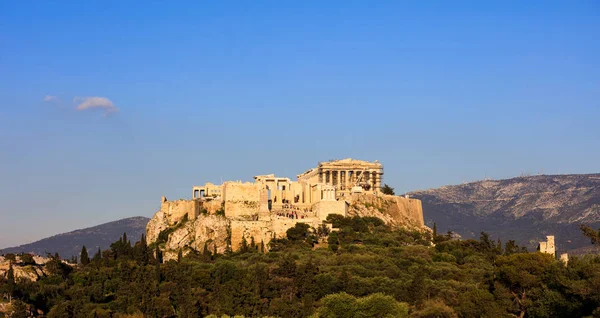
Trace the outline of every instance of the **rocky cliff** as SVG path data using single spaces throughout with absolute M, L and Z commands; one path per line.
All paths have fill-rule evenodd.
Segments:
M 423 228 L 424 224 L 423 210 L 420 200 L 388 195 L 371 195 L 353 194 L 349 201 L 350 205 L 348 211 L 348 216 L 375 217 L 382 219 L 387 224 L 393 226 L 399 226 L 419 229 Z
M 207 249 L 212 252 L 216 249 L 219 253 L 223 253 L 228 245 L 235 251 L 244 237 L 249 244 L 253 239 L 256 244 L 267 244 L 274 237 L 285 237 L 286 230 L 298 223 L 306 223 L 313 227 L 318 227 L 322 223 L 319 218 L 293 219 L 279 216 L 275 213 L 258 219 L 249 219 L 231 218 L 216 214 L 214 209 L 207 209 L 192 202 L 186 203 L 180 200 L 174 201 L 167 201 L 163 198 L 161 208 L 148 223 L 146 229 L 148 244 L 158 244 L 163 253 L 164 260 L 175 259 L 180 249 L 184 255 L 193 250 L 201 252 L 206 244 Z M 419 200 L 395 196 L 381 195 L 355 194 L 346 198 L 348 216 L 377 217 L 383 220 L 387 224 L 421 230 L 428 230 L 424 225 L 422 206 Z M 202 210 L 205 212 L 199 214 L 194 212 Z
M 544 240 L 545 235 L 555 235 L 558 249 L 565 251 L 589 245 L 589 240 L 582 235 L 577 227 L 581 224 L 586 224 L 600 228 L 600 174 L 587 174 L 585 175 L 544 175 L 498 180 L 487 180 L 421 191 L 410 192 L 410 196 L 421 200 L 425 214 L 425 223 L 431 227 L 436 223 L 438 232 L 455 231 L 466 238 L 478 238 L 480 231 L 485 231 L 504 241 L 512 239 L 533 250 L 539 241 Z
M 27 264 L 23 264 L 21 257 L 17 255 L 14 261 L 11 261 L 4 256 L 0 256 L 0 277 L 7 278 L 8 272 L 12 262 L 13 272 L 15 279 L 24 279 L 32 281 L 36 281 L 43 277 L 48 276 L 48 271 L 44 265 L 50 261 L 49 258 L 38 256 L 32 256 L 35 263 Z

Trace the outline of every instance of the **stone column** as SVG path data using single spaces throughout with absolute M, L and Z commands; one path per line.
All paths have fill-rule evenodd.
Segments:
M 372 188 L 373 191 L 377 190 L 376 189 L 376 181 L 377 183 L 376 177 L 376 173 L 371 171 L 370 172 L 370 176 Z

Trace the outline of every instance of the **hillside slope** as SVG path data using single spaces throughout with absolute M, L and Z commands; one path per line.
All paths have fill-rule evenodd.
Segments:
M 590 241 L 580 233 L 578 226 L 583 223 L 596 227 L 600 227 L 600 174 L 586 174 L 584 175 L 544 175 L 498 180 L 487 180 L 409 193 L 411 197 L 422 200 L 425 223 L 432 228 L 434 221 L 439 232 L 454 231 L 466 238 L 478 238 L 480 231 L 485 231 L 502 240 L 513 239 L 533 250 L 537 246 L 537 242 L 544 239 L 546 235 L 555 235 L 558 249 L 565 251 L 590 245 Z
M 0 253 L 18 253 L 25 252 L 44 256 L 48 252 L 53 254 L 57 252 L 63 258 L 70 258 L 73 254 L 78 256 L 81 251 L 82 246 L 85 245 L 91 255 L 99 248 L 103 250 L 108 248 L 110 244 L 118 240 L 125 232 L 132 243 L 138 240 L 145 231 L 149 218 L 143 217 L 131 217 L 91 227 L 57 235 L 40 240 L 32 243 L 19 246 L 2 249 Z

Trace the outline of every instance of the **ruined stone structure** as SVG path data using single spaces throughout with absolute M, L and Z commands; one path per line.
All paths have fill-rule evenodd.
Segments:
M 313 168 L 297 176 L 299 181 L 311 184 L 324 184 L 334 186 L 337 191 L 341 193 L 346 192 L 350 192 L 357 183 L 364 184 L 366 189 L 372 189 L 375 193 L 381 189 L 383 173 L 383 165 L 377 161 L 373 162 L 364 161 L 347 158 L 347 159 L 324 162 L 320 162 L 316 168 Z
M 186 242 L 190 248 L 199 249 L 206 242 L 215 245 L 220 252 L 224 250 L 226 239 L 230 240 L 231 248 L 236 251 L 243 238 L 250 239 L 267 244 L 273 237 L 284 237 L 287 230 L 297 223 L 306 223 L 315 228 L 321 225 L 330 214 L 370 216 L 377 216 L 392 225 L 413 226 L 421 229 L 424 225 L 420 200 L 385 195 L 380 192 L 383 172 L 382 163 L 349 159 L 345 159 L 319 163 L 317 167 L 309 170 L 297 176 L 297 182 L 285 177 L 277 177 L 272 174 L 254 176 L 254 182 L 229 181 L 219 185 L 208 183 L 202 186 L 192 186 L 192 200 L 167 201 L 163 196 L 160 210 L 147 225 L 147 238 L 150 243 L 156 241 L 160 232 L 185 220 L 190 223 L 173 232 L 166 243 L 167 249 L 185 246 Z M 220 233 L 229 225 L 228 238 Z M 225 220 L 227 224 L 217 220 L 218 216 Z M 207 235 L 198 235 L 199 231 Z
M 539 252 L 550 254 L 554 257 L 556 258 L 557 254 L 556 255 L 555 241 L 555 237 L 553 236 L 546 236 L 547 239 L 546 242 L 539 242 L 538 248 L 537 248 Z M 559 256 L 559 260 L 561 260 L 565 265 L 568 263 L 569 259 L 568 253 L 561 253 Z
M 555 244 L 555 240 L 554 236 L 548 236 L 545 238 L 547 238 L 546 242 L 539 242 L 538 250 L 543 253 L 545 253 L 550 254 L 554 256 L 556 255 Z

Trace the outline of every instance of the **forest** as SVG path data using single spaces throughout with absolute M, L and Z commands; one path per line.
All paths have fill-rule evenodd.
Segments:
M 567 264 L 548 254 L 528 252 L 511 241 L 493 240 L 483 231 L 478 240 L 456 240 L 450 233 L 422 232 L 390 227 L 378 218 L 329 216 L 335 232 L 326 227 L 313 229 L 302 223 L 288 230 L 286 238 L 272 240 L 267 246 L 250 238 L 244 239 L 238 251 L 218 255 L 206 245 L 202 251 L 181 252 L 177 260 L 163 261 L 157 245 L 147 245 L 144 236 L 133 245 L 125 235 L 108 249 L 88 252 L 84 246 L 77 266 L 66 265 L 57 254 L 45 265 L 49 274 L 36 282 L 15 278 L 10 270 L 7 277 L 0 279 L 0 293 L 4 302 L 10 298 L 13 312 L 10 317 L 278 317 L 366 318 L 371 317 L 600 317 L 600 256 L 572 257 Z

